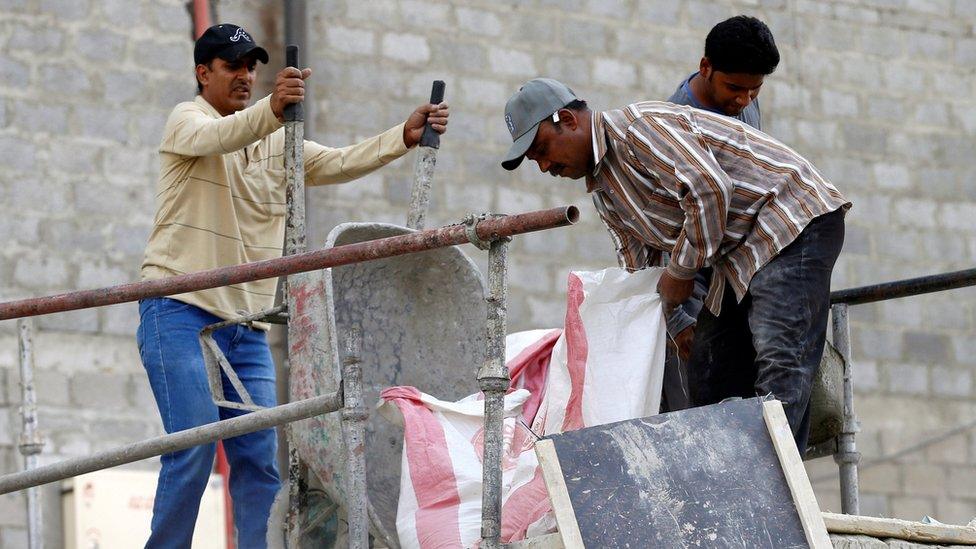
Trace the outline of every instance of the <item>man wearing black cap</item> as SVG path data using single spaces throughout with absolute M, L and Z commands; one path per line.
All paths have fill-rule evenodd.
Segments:
M 501 165 L 512 171 L 526 158 L 535 161 L 541 171 L 556 176 L 582 180 L 610 234 L 622 265 L 631 270 L 661 265 L 663 252 L 671 255 L 656 287 L 668 313 L 691 296 L 696 273 L 709 266 L 713 271 L 688 362 L 693 405 L 712 404 L 729 397 L 773 396 L 782 401 L 801 456 L 805 449 L 809 426 L 809 396 L 825 343 L 831 273 L 844 241 L 844 213 L 851 205 L 812 164 L 785 145 L 746 124 L 723 115 L 664 102 L 641 102 L 602 112 L 593 112 L 566 85 L 551 79 L 535 79 L 526 83 L 506 104 L 505 121 L 514 142 Z
M 302 101 L 310 69 L 285 68 L 277 74 L 272 94 L 249 106 L 258 61 L 267 63 L 268 55 L 241 26 L 225 24 L 211 27 L 196 42 L 194 57 L 199 94 L 194 100 L 177 105 L 168 119 L 160 148 L 160 175 L 156 193 L 157 209 L 142 266 L 142 279 L 154 279 L 280 257 L 284 234 L 285 200 L 282 117 L 286 105 Z M 139 348 L 166 432 L 174 432 L 239 415 L 237 411 L 217 408 L 211 398 L 197 333 L 206 325 L 272 307 L 277 280 L 270 279 L 140 301 Z M 335 150 L 307 140 L 303 146 L 307 185 L 340 183 L 356 179 L 398 158 L 418 142 L 427 121 L 441 134 L 447 129 L 447 104 L 419 106 L 402 124 L 355 145 Z M 240 549 L 265 546 L 267 518 L 280 483 L 275 464 L 276 440 L 273 428 L 223 441 L 231 468 L 230 486 Z M 163 456 L 148 547 L 190 547 L 199 504 L 213 464 L 216 445 L 208 444 Z M 275 406 L 274 367 L 266 339 L 267 324 L 255 323 L 218 329 L 213 336 L 257 406 Z M 237 393 L 225 378 L 223 388 L 232 400 Z

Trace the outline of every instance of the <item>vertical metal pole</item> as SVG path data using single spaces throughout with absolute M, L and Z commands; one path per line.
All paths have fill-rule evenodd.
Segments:
M 440 142 L 440 137 L 428 123 L 425 127 L 419 145 L 416 158 L 414 178 L 407 223 L 407 227 L 414 229 L 424 229 L 426 218 L 429 207 L 429 198 L 432 178 L 436 162 L 436 157 Z M 443 100 L 445 85 L 443 81 L 437 80 L 433 82 L 430 100 L 431 104 L 440 104 Z
M 304 161 L 303 157 L 304 119 L 303 105 L 298 103 L 286 106 L 284 110 L 285 128 L 285 140 L 283 154 L 286 183 L 286 196 L 287 206 L 284 251 L 285 256 L 306 252 Z M 304 512 L 307 508 L 307 467 L 302 463 L 294 446 L 289 444 L 289 466 L 288 471 L 289 493 L 289 510 L 286 523 L 288 545 L 292 548 L 299 548 Z M 299 279 L 289 276 L 283 286 L 289 311 L 293 312 L 295 308 L 291 285 L 298 285 Z M 300 69 L 298 46 L 288 45 L 286 49 L 286 65 Z M 289 336 L 293 326 L 289 322 Z M 293 366 L 289 355 L 289 368 Z
M 483 549 L 493 549 L 500 547 L 501 513 L 501 491 L 502 481 L 501 456 L 503 444 L 504 396 L 509 386 L 509 374 L 504 361 L 507 311 L 507 255 L 509 239 L 496 239 L 490 244 L 489 256 L 486 357 L 478 376 L 479 386 L 484 395 L 485 402 L 484 425 L 482 524 L 481 531 Z
M 307 35 L 308 21 L 306 0 L 284 0 L 284 30 L 285 44 L 298 46 L 299 51 L 307 50 Z M 315 116 L 313 91 L 310 87 L 306 87 L 303 105 L 305 123 L 304 128 L 305 138 L 314 135 L 314 122 Z
M 285 175 L 287 184 L 286 193 L 288 208 L 286 223 L 285 246 L 285 255 L 292 255 L 306 251 L 304 162 L 303 157 L 304 123 L 303 103 L 287 105 L 284 110 L 285 127 L 284 160 Z M 286 65 L 300 69 L 298 47 L 290 44 L 286 49 Z
M 299 51 L 306 50 L 307 22 L 307 6 L 305 0 L 284 0 L 284 44 L 298 46 Z M 278 402 L 288 402 L 291 396 L 290 385 L 290 373 L 287 368 L 288 341 L 286 331 L 273 327 L 268 334 L 269 344 L 272 349 L 273 358 L 277 364 L 276 395 Z M 278 429 L 279 438 L 278 455 L 279 470 L 290 470 L 291 452 L 288 436 L 291 427 L 283 426 Z M 305 99 L 302 106 L 305 121 L 302 125 L 303 137 L 307 138 L 314 133 L 313 125 L 314 117 L 313 107 L 314 101 L 310 85 L 305 90 Z M 287 295 L 287 285 L 283 280 L 279 287 L 283 297 Z M 291 217 L 291 209 L 289 204 L 287 217 Z
M 365 435 L 366 423 L 368 416 L 363 399 L 361 356 L 361 346 L 362 336 L 358 329 L 353 329 L 347 335 L 345 343 L 346 354 L 342 363 L 342 375 L 344 406 L 342 413 L 342 429 L 347 455 L 347 505 L 350 549 L 367 549 L 369 545 L 369 521 L 366 478 Z
M 35 469 L 37 465 L 37 456 L 42 450 L 43 442 L 38 432 L 37 425 L 36 400 L 33 378 L 34 364 L 32 340 L 32 319 L 20 318 L 17 323 L 19 336 L 19 354 L 22 395 L 22 404 L 21 408 L 23 427 L 19 443 L 20 453 L 24 456 L 25 470 Z M 39 486 L 27 489 L 28 541 L 30 549 L 39 549 L 43 547 L 43 534 L 42 517 Z
M 833 458 L 840 468 L 841 513 L 859 515 L 858 463 L 861 455 L 856 451 L 855 438 L 859 428 L 854 409 L 853 366 L 851 361 L 850 330 L 847 304 L 836 304 L 832 308 L 833 343 L 842 357 L 844 362 L 843 383 L 843 420 L 842 431 L 838 438 L 837 450 Z

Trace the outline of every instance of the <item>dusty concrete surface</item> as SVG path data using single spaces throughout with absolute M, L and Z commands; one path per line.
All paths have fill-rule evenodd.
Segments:
M 391 386 L 412 386 L 443 399 L 453 400 L 478 392 L 476 376 L 485 354 L 486 308 L 483 279 L 475 264 L 458 248 L 445 248 L 431 251 L 335 268 L 325 273 L 325 287 L 335 315 L 326 312 L 326 340 L 340 341 L 353 327 L 362 333 L 362 361 L 364 398 L 371 408 L 378 400 L 380 391 Z M 394 532 L 399 488 L 403 431 L 374 412 L 370 414 L 366 442 L 369 497 L 385 526 Z M 345 459 L 339 432 L 339 414 L 331 414 L 295 424 L 296 448 L 325 484 L 329 495 L 344 493 Z M 330 247 L 403 234 L 412 231 L 400 226 L 375 223 L 351 223 L 337 226 L 325 244 Z M 342 358 L 341 346 L 328 344 L 327 352 L 338 360 Z M 327 391 L 333 381 L 325 380 L 321 392 Z
M 444 400 L 455 400 L 478 391 L 476 376 L 484 357 L 486 316 L 483 281 L 475 265 L 460 249 L 451 248 L 337 268 L 333 272 L 337 331 L 340 335 L 351 326 L 358 327 L 363 334 L 364 395 L 366 402 L 375 403 L 382 388 L 408 384 Z M 398 496 L 403 431 L 372 412 L 367 429 L 367 469 L 370 499 L 388 526 L 394 528 Z M 336 245 L 405 233 L 407 229 L 373 224 L 348 226 L 335 240 Z
M 832 544 L 835 549 L 928 549 L 942 548 L 961 549 L 971 548 L 973 546 L 926 544 L 893 539 L 880 539 L 866 536 L 854 535 L 846 535 L 830 534 Z

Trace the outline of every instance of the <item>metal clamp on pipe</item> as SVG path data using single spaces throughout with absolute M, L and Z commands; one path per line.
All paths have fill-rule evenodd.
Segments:
M 490 218 L 500 218 L 506 216 L 503 214 L 493 214 L 485 212 L 479 215 L 471 213 L 466 214 L 462 222 L 466 236 L 471 244 L 482 250 L 489 250 L 493 241 L 504 239 L 506 241 L 512 240 L 509 237 L 499 237 L 494 235 L 488 240 L 482 239 L 477 233 L 477 228 L 478 224 Z

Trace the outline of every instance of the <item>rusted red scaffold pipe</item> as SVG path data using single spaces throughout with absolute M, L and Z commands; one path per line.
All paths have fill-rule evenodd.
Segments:
M 77 291 L 56 295 L 0 303 L 0 320 L 48 314 L 135 301 L 146 298 L 172 295 L 252 281 L 430 250 L 469 242 L 464 223 L 403 235 L 346 245 L 246 264 L 225 267 L 162 279 L 145 281 L 97 289 Z M 483 241 L 571 225 L 578 221 L 579 211 L 574 205 L 483 219 L 477 222 L 475 229 L 477 237 Z

